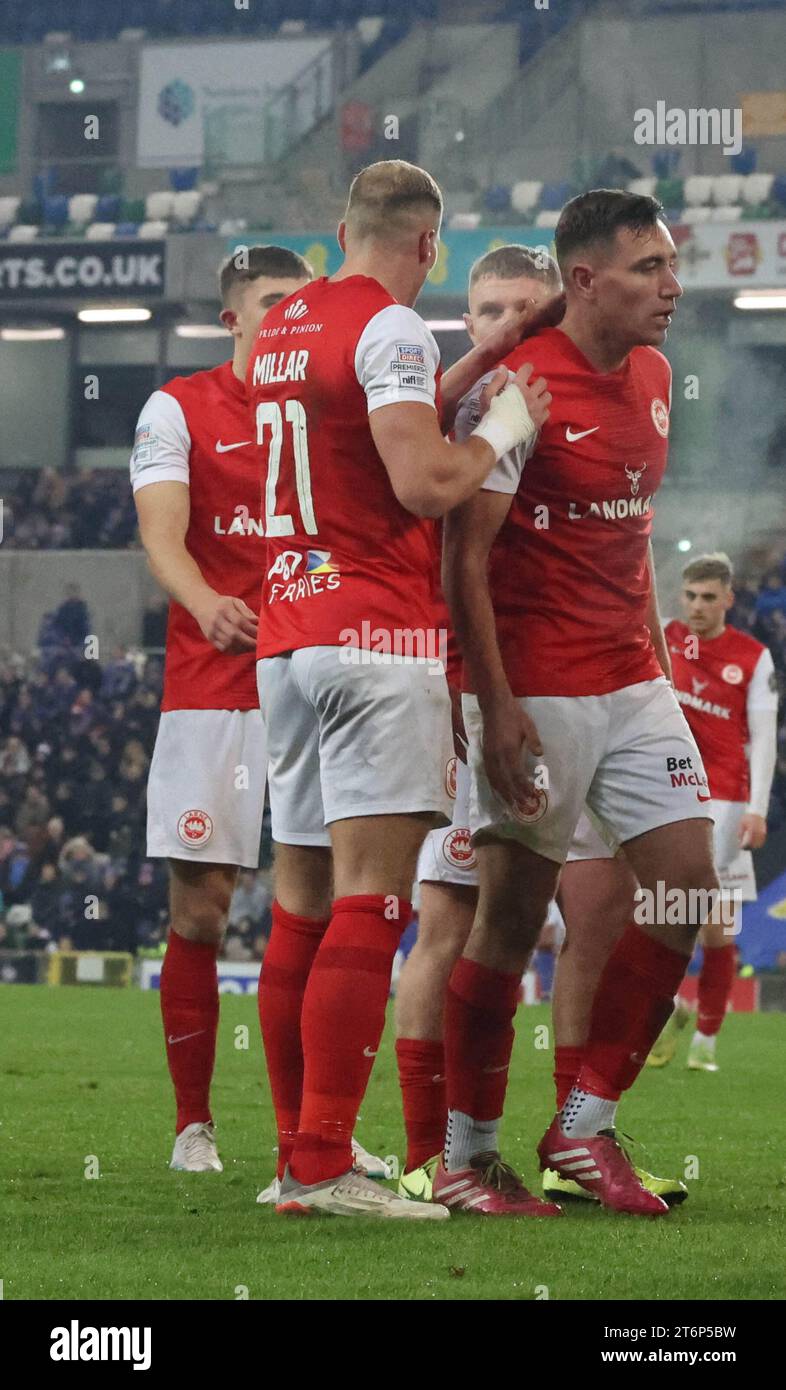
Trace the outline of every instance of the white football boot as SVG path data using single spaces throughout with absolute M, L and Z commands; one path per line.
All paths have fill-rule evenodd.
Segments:
M 364 1149 L 357 1140 L 353 1138 L 352 1143 L 352 1150 L 355 1170 L 360 1174 L 370 1179 L 379 1181 L 390 1180 L 392 1176 L 391 1167 L 381 1158 L 373 1155 Z M 267 1187 L 259 1193 L 256 1199 L 257 1204 L 265 1204 L 274 1205 L 278 1203 L 281 1189 L 281 1180 L 276 1176 Z
M 450 1215 L 446 1207 L 399 1198 L 392 1190 L 372 1181 L 354 1170 L 335 1178 L 312 1185 L 300 1185 L 287 1171 L 282 1181 L 276 1211 L 281 1214 L 309 1215 L 324 1214 L 343 1216 L 363 1216 L 384 1219 L 423 1220 L 440 1220 Z
M 352 1150 L 354 1166 L 361 1174 L 371 1179 L 382 1181 L 392 1179 L 392 1172 L 390 1166 L 380 1157 L 373 1155 L 364 1149 L 362 1145 L 353 1137 L 352 1142 Z
M 196 1122 L 187 1126 L 177 1135 L 170 1164 L 172 1170 L 191 1172 L 223 1171 L 223 1166 L 217 1152 L 213 1125 L 206 1122 Z

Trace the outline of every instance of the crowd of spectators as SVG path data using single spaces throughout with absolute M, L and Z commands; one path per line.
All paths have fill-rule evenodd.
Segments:
M 168 913 L 166 864 L 145 857 L 146 782 L 158 720 L 162 673 L 162 656 L 117 649 L 106 663 L 86 658 L 85 638 L 91 630 L 89 611 L 76 586 L 70 585 L 59 608 L 42 619 L 35 658 L 0 653 L 0 948 L 48 951 L 53 949 L 158 950 L 165 939 Z M 771 649 L 782 690 L 786 693 L 786 561 L 766 574 L 761 584 L 739 581 L 729 621 L 765 642 Z M 232 902 L 224 948 L 225 958 L 237 961 L 261 959 L 270 925 L 271 890 L 268 870 L 242 872 Z M 786 700 L 781 711 L 778 761 L 769 817 L 771 831 L 786 823 Z
M 159 714 L 162 670 L 161 657 L 117 650 L 106 663 L 84 658 L 84 639 L 90 624 L 85 603 L 73 589 L 58 610 L 43 620 L 35 659 L 0 653 L 0 948 L 33 950 L 88 949 L 132 951 L 160 948 L 167 926 L 167 865 L 145 857 L 146 782 Z M 271 894 L 265 873 L 242 873 L 231 909 L 224 954 L 232 960 L 260 959 L 269 929 Z
M 106 469 L 83 469 L 72 474 L 49 468 L 37 470 L 27 469 L 7 478 L 3 485 L 4 523 L 3 548 L 32 550 L 53 549 L 127 549 L 137 544 L 137 524 L 133 500 L 126 471 Z

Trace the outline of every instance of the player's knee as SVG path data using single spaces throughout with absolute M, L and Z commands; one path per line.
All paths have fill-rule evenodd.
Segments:
M 226 928 L 230 903 L 230 898 L 205 897 L 179 907 L 172 917 L 172 928 L 186 939 L 197 943 L 220 945 Z

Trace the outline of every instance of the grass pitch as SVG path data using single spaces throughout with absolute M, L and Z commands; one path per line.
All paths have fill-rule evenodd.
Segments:
M 786 1023 L 780 1014 L 730 1016 L 719 1043 L 720 1073 L 709 1075 L 684 1070 L 686 1036 L 676 1061 L 663 1071 L 646 1070 L 619 1113 L 623 1129 L 647 1141 L 646 1166 L 663 1175 L 692 1173 L 689 1201 L 656 1222 L 616 1215 L 589 1205 L 572 1205 L 560 1221 L 494 1220 L 454 1215 L 446 1224 L 404 1227 L 360 1220 L 283 1218 L 255 1204 L 256 1193 L 272 1176 L 274 1131 L 253 997 L 223 996 L 213 1100 L 224 1174 L 191 1175 L 169 1172 L 174 1116 L 156 993 L 83 987 L 0 986 L 2 1127 L 0 1131 L 0 1271 L 5 1299 L 248 1299 L 437 1300 L 777 1299 L 786 1295 L 782 1240 L 786 1222 L 786 1118 L 783 1105 L 783 1045 Z M 552 1115 L 551 1052 L 538 1047 L 550 1012 L 539 1007 L 520 1009 L 502 1149 L 531 1187 L 536 1185 L 535 1146 Z M 403 1155 L 403 1133 L 391 1033 L 388 1027 L 358 1128 L 359 1138 L 374 1153 Z

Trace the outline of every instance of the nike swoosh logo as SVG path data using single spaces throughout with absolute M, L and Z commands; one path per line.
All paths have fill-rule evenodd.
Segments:
M 697 791 L 696 796 L 698 801 L 702 803 L 711 801 L 712 799 L 711 795 L 706 796 L 702 796 Z
M 436 1084 L 445 1080 L 447 1078 L 443 1075 L 434 1075 L 432 1078 L 432 1083 Z
M 599 425 L 590 429 L 579 432 L 575 432 L 569 427 L 566 428 L 565 437 L 568 442 L 575 442 L 595 432 L 599 429 Z
M 167 1039 L 168 1043 L 171 1045 L 187 1040 L 206 1032 L 206 1029 L 202 1029 L 187 1035 L 183 1035 L 180 1037 L 175 1038 L 170 1035 Z
M 378 1052 L 371 1050 L 368 1046 L 363 1049 L 363 1055 L 367 1057 L 372 1058 L 376 1056 Z
M 237 443 L 226 444 L 222 444 L 221 441 L 217 441 L 215 447 L 217 453 L 223 453 L 231 450 L 250 445 L 253 441 L 241 441 Z

